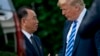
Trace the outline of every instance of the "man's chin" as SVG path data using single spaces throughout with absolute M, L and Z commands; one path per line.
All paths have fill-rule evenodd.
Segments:
M 38 29 L 34 29 L 33 32 L 36 32 L 37 30 Z

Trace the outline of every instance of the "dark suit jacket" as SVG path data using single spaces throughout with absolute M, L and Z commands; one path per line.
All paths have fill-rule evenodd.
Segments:
M 81 23 L 77 33 L 74 45 L 72 53 L 72 56 L 100 56 L 100 28 L 98 28 L 96 24 L 93 24 L 97 22 L 92 20 L 92 22 L 90 18 L 91 17 L 86 16 L 87 14 L 84 16 L 86 17 L 84 17 L 82 22 Z M 70 28 L 72 22 L 70 21 L 66 21 L 64 26 L 63 37 L 63 47 L 60 52 L 59 55 L 60 56 L 65 56 L 66 44 L 67 46 L 66 41 L 66 37 Z
M 25 52 L 26 56 L 43 56 L 43 51 L 40 39 L 35 35 L 33 35 L 34 38 L 36 42 L 37 48 L 36 50 L 36 47 L 34 45 L 33 46 L 24 34 L 23 35 L 25 42 L 25 48 L 26 54 Z
M 85 17 L 86 19 L 84 20 L 86 22 L 84 23 L 85 27 L 84 26 L 80 28 L 90 28 L 90 29 L 86 29 L 86 31 L 90 32 L 94 28 L 94 31 L 96 31 L 97 29 L 100 28 L 100 0 L 94 0 L 91 7 L 89 9 L 87 13 L 86 17 Z M 95 33 L 95 32 L 93 34 Z M 91 27 L 91 28 L 90 27 Z M 86 33 L 86 32 L 85 33 Z

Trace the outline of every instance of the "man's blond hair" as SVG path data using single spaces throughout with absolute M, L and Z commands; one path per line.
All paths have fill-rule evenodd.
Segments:
M 62 6 L 60 5 L 66 4 L 66 0 L 58 0 L 57 6 Z
M 82 0 L 58 0 L 58 1 L 57 5 L 60 6 L 64 4 L 66 4 L 67 1 L 68 3 L 69 1 L 70 5 L 75 6 L 73 5 L 79 4 L 81 6 L 85 6 L 84 1 Z

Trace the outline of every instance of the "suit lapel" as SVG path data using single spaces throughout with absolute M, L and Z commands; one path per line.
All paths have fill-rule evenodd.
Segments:
M 32 45 L 25 35 L 24 36 L 26 47 L 26 49 L 31 50 L 29 51 L 33 52 L 33 46 Z
M 78 45 L 80 40 L 80 37 L 77 33 L 76 39 L 74 45 L 72 54 L 73 53 L 74 53 Z
M 35 46 L 33 45 L 32 44 L 24 34 L 24 36 L 26 44 L 26 48 L 30 49 L 31 52 L 37 53 L 37 56 L 39 56 L 39 53 Z
M 64 51 L 62 52 L 65 52 L 67 43 L 66 44 L 67 37 L 70 27 L 72 23 L 71 21 L 66 21 L 64 27 L 63 38 L 64 36 L 63 40 L 64 40 L 63 44 L 64 42 Z M 65 56 L 65 53 L 64 54 Z
M 68 32 L 72 23 L 73 22 L 67 21 L 65 22 L 64 31 L 63 33 L 65 34 L 63 35 L 64 37 L 65 43 L 67 39 Z M 65 40 L 65 39 L 66 39 L 66 40 Z
M 87 13 L 87 11 L 85 15 L 83 18 L 83 19 L 79 27 L 76 37 L 73 49 L 73 53 L 74 53 L 80 41 L 80 35 L 81 27 L 85 26 L 84 25 L 84 20 L 86 19 L 85 16 L 86 17 Z
M 42 47 L 39 41 L 38 41 L 36 36 L 33 37 L 36 39 L 34 39 L 36 43 L 39 55 L 41 56 L 42 54 Z
M 33 39 L 35 43 L 34 42 L 33 46 L 38 55 L 39 56 L 41 55 L 38 53 L 40 53 L 38 48 L 38 44 L 36 40 L 36 38 L 37 37 L 33 36 Z

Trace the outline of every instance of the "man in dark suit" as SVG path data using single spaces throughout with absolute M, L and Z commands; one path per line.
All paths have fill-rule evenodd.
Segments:
M 34 11 L 31 9 L 27 7 L 23 7 L 19 9 L 18 12 L 19 19 L 22 31 L 23 36 L 25 41 L 25 50 L 26 54 L 25 52 L 26 56 L 43 56 L 43 52 L 40 39 L 39 38 L 39 37 L 33 34 L 36 30 L 37 31 L 38 26 L 38 22 L 37 17 L 35 11 Z
M 100 43 L 99 45 L 100 41 L 100 29 L 96 30 L 98 29 L 96 27 L 92 28 L 88 27 L 91 26 L 92 26 L 92 24 L 93 20 L 89 22 L 90 19 L 87 18 L 91 18 L 87 16 L 87 13 L 89 13 L 86 9 L 83 0 L 58 0 L 58 5 L 60 8 L 61 10 L 62 8 L 62 13 L 68 20 L 65 21 L 63 36 L 63 45 L 61 50 L 58 55 L 59 56 L 100 56 Z M 95 30 L 93 29 L 96 28 Z M 88 31 L 85 31 L 86 30 Z

